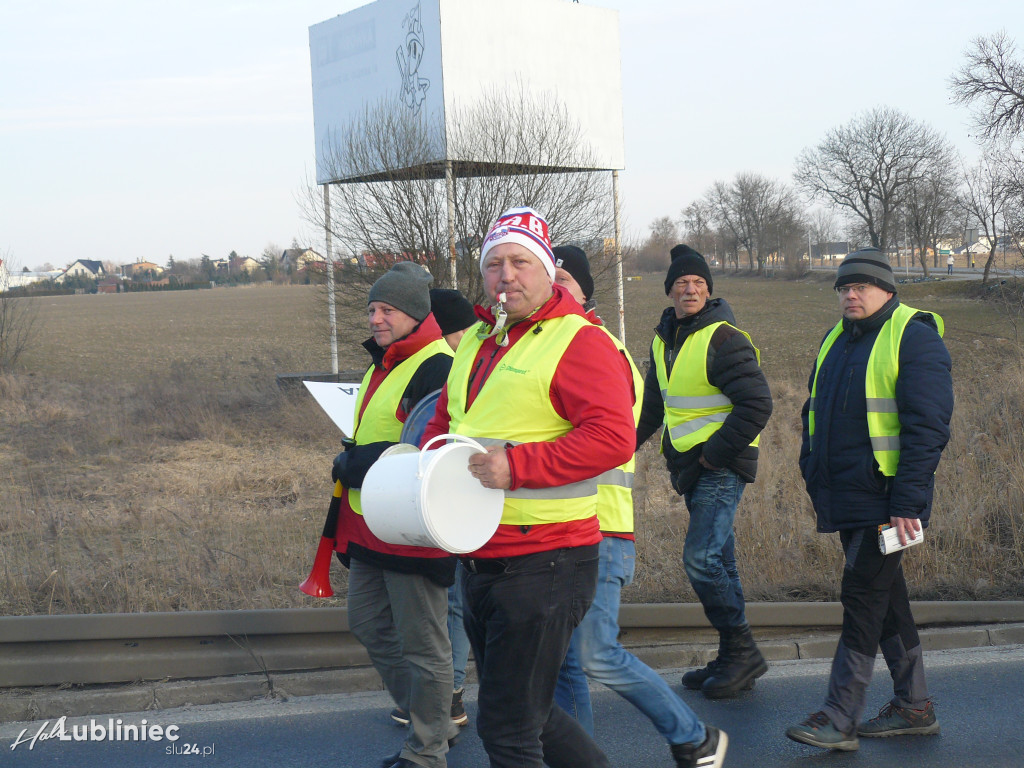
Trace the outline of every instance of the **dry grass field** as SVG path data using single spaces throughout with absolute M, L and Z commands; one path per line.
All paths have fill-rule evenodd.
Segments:
M 18 373 L 0 377 L 0 613 L 11 615 L 289 607 L 324 604 L 297 591 L 311 564 L 330 493 L 329 468 L 340 442 L 337 430 L 303 390 L 285 395 L 275 385 L 275 373 L 329 369 L 326 321 L 313 287 L 263 286 L 208 291 L 39 298 L 42 333 Z M 935 510 L 927 544 L 905 558 L 914 598 L 1020 598 L 1024 581 L 1024 365 L 1011 322 L 994 305 L 960 296 L 953 284 L 932 283 L 901 287 L 903 301 L 944 315 L 958 398 L 952 440 L 938 471 Z M 736 526 L 741 569 L 749 599 L 835 599 L 840 561 L 834 537 L 818 535 L 796 467 L 800 415 L 810 364 L 820 339 L 837 317 L 835 296 L 825 280 L 790 281 L 715 275 L 715 294 L 731 301 L 740 325 L 752 334 L 775 397 L 775 413 L 762 439 L 759 479 L 746 490 Z M 653 439 L 639 455 L 636 489 L 639 564 L 636 584 L 624 596 L 633 602 L 694 600 L 679 559 L 687 521 L 686 508 L 670 487 Z M 639 365 L 646 361 L 651 332 L 666 301 L 660 275 L 626 283 L 628 345 Z M 362 368 L 366 363 L 345 343 L 340 368 Z M 345 571 L 335 564 L 331 577 L 340 602 L 344 593 Z M 611 293 L 597 297 L 611 326 L 615 321 Z

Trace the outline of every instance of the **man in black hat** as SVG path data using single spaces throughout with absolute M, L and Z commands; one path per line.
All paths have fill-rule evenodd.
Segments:
M 555 246 L 552 250 L 555 260 L 555 282 L 568 290 L 570 294 L 583 307 L 585 312 L 590 312 L 594 307 L 593 295 L 595 286 L 587 256 L 583 249 L 573 245 Z
M 664 285 L 673 305 L 663 312 L 651 349 L 651 363 L 645 379 L 643 406 L 637 429 L 637 449 L 664 424 L 662 448 L 675 490 L 684 497 L 690 516 L 683 553 L 685 570 L 709 620 L 720 636 L 718 656 L 705 667 L 687 672 L 681 680 L 686 688 L 699 689 L 709 698 L 727 698 L 750 686 L 767 671 L 767 664 L 753 638 L 745 613 L 745 603 L 735 557 L 734 518 L 745 484 L 754 481 L 757 467 L 759 435 L 773 412 L 770 390 L 759 364 L 759 353 L 746 333 L 736 327 L 732 310 L 722 298 L 711 298 L 714 280 L 703 256 L 683 243 L 671 250 L 672 259 Z
M 836 286 L 842 318 L 824 338 L 809 380 L 810 396 L 803 409 L 803 438 L 799 465 L 817 516 L 817 531 L 824 533 L 838 532 L 845 559 L 841 587 L 844 618 L 823 708 L 787 731 L 788 738 L 822 748 L 856 750 L 859 737 L 938 734 L 939 727 L 925 682 L 921 644 L 911 611 L 899 550 L 885 554 L 878 537 L 882 525 L 895 529 L 900 545 L 919 540 L 929 520 L 937 464 L 948 440 L 953 401 L 950 357 L 941 338 L 944 323 L 938 315 L 901 305 L 889 259 L 878 249 L 868 248 L 849 254 L 837 270 Z M 876 717 L 860 724 L 877 651 L 880 646 L 893 679 L 894 695 Z
M 475 314 L 473 306 L 458 289 L 431 288 L 429 293 L 431 305 L 431 311 L 438 323 L 443 337 L 452 349 L 456 350 L 462 337 L 468 329 L 479 321 Z
M 712 768 L 723 763 L 728 744 L 728 734 L 711 726 L 706 726 L 657 673 L 624 648 L 619 641 L 619 610 L 621 590 L 633 582 L 636 557 L 633 502 L 631 490 L 635 467 L 634 457 L 617 469 L 598 477 L 597 502 L 602 538 L 599 548 L 598 584 L 594 599 L 583 620 L 575 630 L 560 672 L 555 694 L 556 703 L 575 717 L 590 734 L 594 731 L 593 713 L 587 678 L 605 684 L 644 713 L 668 743 L 676 765 L 685 768 L 696 765 Z M 594 285 L 586 253 L 576 246 L 557 246 L 552 249 L 555 259 L 557 284 L 562 285 L 585 309 L 589 304 L 588 320 L 603 327 L 603 323 L 593 310 Z M 634 417 L 638 416 L 644 381 L 630 355 L 617 338 L 611 339 L 629 364 L 635 394 Z

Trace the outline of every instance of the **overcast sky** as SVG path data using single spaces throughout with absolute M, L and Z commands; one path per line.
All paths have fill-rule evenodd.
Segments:
M 0 0 L 0 253 L 19 266 L 66 265 L 77 258 L 127 262 L 226 256 L 231 250 L 258 258 L 269 243 L 288 247 L 294 238 L 317 246 L 320 235 L 304 224 L 297 201 L 314 168 L 308 26 L 365 4 L 360 0 L 131 0 Z M 1019 0 L 862 0 L 856 4 L 793 0 L 589 0 L 586 4 L 618 9 L 620 21 L 626 166 L 620 177 L 626 235 L 641 237 L 656 217 L 677 214 L 715 182 L 747 170 L 789 181 L 796 154 L 821 140 L 826 131 L 875 106 L 893 106 L 945 133 L 969 160 L 976 155 L 965 109 L 949 104 L 948 79 L 972 38 L 1004 29 L 1019 42 L 1018 58 L 1024 58 L 1024 3 Z

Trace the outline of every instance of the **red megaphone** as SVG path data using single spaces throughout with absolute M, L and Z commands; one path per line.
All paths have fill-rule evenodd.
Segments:
M 330 584 L 329 576 L 332 556 L 335 544 L 335 539 L 341 500 L 339 483 L 336 487 L 335 494 L 332 498 L 329 508 L 311 572 L 307 579 L 299 585 L 300 591 L 313 597 L 323 598 L 332 596 L 334 592 Z
M 299 585 L 299 589 L 304 593 L 313 597 L 323 598 L 332 596 L 334 592 L 331 586 L 329 576 L 332 556 L 335 543 L 333 538 L 322 537 L 319 544 L 312 569 L 308 578 Z

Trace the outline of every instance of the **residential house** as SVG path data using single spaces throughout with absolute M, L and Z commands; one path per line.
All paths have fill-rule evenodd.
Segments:
M 120 271 L 122 276 L 129 279 L 157 278 L 164 272 L 164 268 L 152 262 L 144 261 L 140 260 L 132 264 L 121 265 Z
M 259 261 L 249 256 L 239 257 L 235 256 L 229 260 L 229 271 L 233 274 L 241 272 L 245 272 L 252 274 L 261 269 L 261 265 Z
M 404 261 L 413 261 L 419 263 L 423 263 L 426 259 L 426 255 L 422 252 L 410 252 L 390 253 L 382 254 L 365 251 L 359 255 L 358 259 L 361 264 L 370 269 L 387 269 L 399 262 Z
M 326 258 L 312 249 L 306 248 L 294 248 L 284 250 L 279 259 L 279 269 L 284 273 L 289 274 L 293 272 L 306 270 L 312 264 L 317 266 L 322 270 L 326 263 Z
M 56 283 L 64 283 L 68 278 L 81 276 L 86 278 L 99 279 L 107 274 L 101 261 L 95 260 L 91 260 L 79 259 L 74 262 L 61 273 L 55 280 Z

